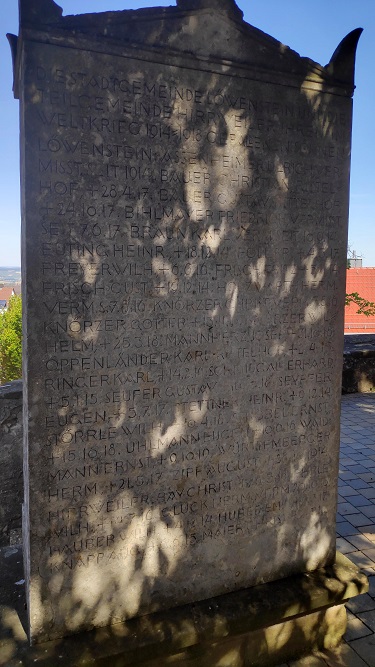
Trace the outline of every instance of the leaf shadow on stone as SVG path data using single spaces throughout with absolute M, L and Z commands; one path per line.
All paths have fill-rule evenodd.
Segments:
M 337 429 L 325 431 L 332 406 L 330 386 L 310 407 L 319 374 L 335 372 L 343 361 L 332 357 L 330 368 L 323 368 L 336 331 L 340 301 L 327 303 L 325 283 L 328 271 L 339 291 L 346 268 L 329 243 L 329 228 L 341 223 L 333 212 L 290 216 L 294 202 L 300 211 L 301 168 L 303 182 L 308 184 L 304 164 L 311 142 L 302 140 L 305 126 L 323 155 L 328 136 L 334 143 L 341 140 L 334 103 L 320 93 L 279 93 L 285 105 L 262 99 L 261 87 L 247 116 L 234 111 L 241 88 L 232 78 L 213 74 L 209 88 L 219 108 L 221 98 L 232 107 L 223 112 L 216 109 L 211 116 L 180 118 L 180 129 L 173 126 L 175 116 L 160 121 L 162 135 L 170 138 L 170 148 L 157 140 L 152 150 L 165 164 L 165 206 L 161 206 L 157 219 L 144 226 L 126 224 L 132 208 L 140 205 L 143 211 L 153 208 L 153 185 L 121 202 L 125 222 L 120 234 L 121 242 L 150 260 L 154 284 L 131 281 L 118 261 L 104 261 L 85 230 L 67 226 L 64 242 L 72 246 L 72 257 L 81 267 L 88 294 L 96 294 L 115 278 L 118 289 L 112 311 L 126 323 L 118 354 L 110 353 L 110 364 L 119 374 L 118 411 L 102 416 L 108 388 L 91 393 L 97 421 L 117 429 L 119 437 L 99 448 L 94 440 L 85 447 L 90 461 L 82 475 L 74 463 L 57 471 L 57 480 L 86 477 L 67 500 L 59 499 L 59 513 L 42 534 L 30 536 L 35 553 L 42 542 L 57 546 L 40 553 L 40 598 L 45 606 L 45 624 L 64 626 L 67 634 L 101 624 L 114 626 L 95 635 L 114 633 L 124 619 L 168 608 L 175 598 L 187 604 L 206 597 L 208 578 L 213 596 L 307 570 L 312 571 L 333 558 L 335 549 L 335 513 L 328 481 L 337 477 L 337 456 L 329 454 L 330 445 L 338 441 Z M 134 392 L 155 388 L 157 379 L 142 370 L 136 381 L 130 368 L 137 367 L 137 340 L 148 341 L 148 323 L 157 313 L 161 333 L 153 330 L 149 345 L 165 355 L 162 372 L 170 379 L 170 392 L 151 419 Z M 67 318 L 68 337 L 94 345 L 98 368 L 107 363 L 107 336 L 84 326 L 92 309 L 88 299 L 77 296 L 78 313 Z M 298 338 L 303 327 L 312 355 L 321 360 L 303 384 L 279 384 L 280 361 L 287 357 L 294 366 L 300 352 Z M 68 407 L 56 407 L 56 424 L 60 424 L 56 442 L 50 442 L 52 456 L 69 458 L 70 447 L 84 441 Z M 317 472 L 306 431 L 326 458 L 326 493 L 317 502 L 315 477 Z M 302 139 L 281 154 L 274 148 L 290 123 L 300 124 Z M 204 495 L 223 497 L 219 513 L 207 511 L 204 526 L 194 519 Z M 298 305 L 294 324 L 280 322 L 279 303 Z M 279 432 L 275 418 L 259 417 L 258 404 L 284 410 Z M 109 484 L 102 470 L 111 455 L 121 476 Z M 323 208 L 326 194 L 318 174 L 311 173 L 311 187 L 317 188 L 316 199 Z M 207 73 L 190 72 L 191 88 L 207 90 Z M 235 385 L 236 370 L 247 362 L 249 384 Z M 114 518 L 98 537 L 98 519 L 105 508 Z M 65 524 L 82 533 L 73 543 L 69 532 L 65 548 L 60 545 Z M 233 544 L 227 541 L 227 526 L 240 526 L 234 559 Z M 178 479 L 187 450 L 195 465 Z M 32 513 L 45 505 L 43 495 L 33 494 Z M 260 393 L 251 376 L 263 372 L 264 388 Z M 238 485 L 230 507 L 225 507 L 225 493 L 231 491 Z M 207 175 L 206 183 L 194 175 L 194 163 Z M 338 168 L 333 179 L 338 188 L 346 178 Z M 178 480 L 177 488 L 160 488 L 164 480 Z M 277 229 L 285 223 L 285 253 Z M 236 255 L 239 238 L 244 251 L 245 265 Z M 177 623 L 168 625 L 171 636 L 184 630 Z M 349 148 L 345 146 L 340 157 L 345 172 Z M 258 350 L 247 359 L 243 341 Z M 186 254 L 183 268 L 169 259 Z M 137 422 L 138 438 L 130 442 L 134 418 Z M 165 334 L 173 312 L 173 339 Z M 143 458 L 144 442 L 151 444 L 149 456 Z M 204 317 L 199 320 L 197 300 L 202 302 Z M 243 464 L 240 477 L 235 482 L 232 473 Z M 225 431 L 229 435 L 221 450 L 214 440 L 223 441 Z M 241 647 L 237 664 L 247 664 Z M 238 520 L 246 515 L 251 532 Z M 147 626 L 147 616 L 131 623 Z M 108 226 L 106 244 L 114 250 Z M 208 431 L 207 445 L 203 444 L 205 419 Z M 291 118 L 280 116 L 290 104 Z M 316 226 L 325 230 L 317 243 Z M 302 249 L 296 262 L 293 244 Z M 229 402 L 226 398 L 228 385 L 233 385 Z M 146 147 L 141 159 L 150 163 Z M 335 207 L 335 199 L 328 195 L 328 205 Z M 246 212 L 242 219 L 236 218 L 238 209 Z M 200 348 L 210 345 L 207 358 Z M 254 126 L 262 139 L 254 141 Z M 143 78 L 135 64 L 133 75 Z M 208 143 L 198 141 L 203 131 Z M 235 181 L 242 166 L 242 181 Z M 245 425 L 241 406 L 246 406 Z

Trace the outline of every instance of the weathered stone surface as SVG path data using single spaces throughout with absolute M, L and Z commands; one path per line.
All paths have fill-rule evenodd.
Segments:
M 5 385 L 0 386 L 0 547 L 16 542 L 20 543 L 21 535 L 21 507 L 23 496 L 22 463 L 22 384 L 19 380 Z
M 180 2 L 178 7 L 62 18 L 53 2 L 43 24 L 45 0 L 23 16 L 17 82 L 22 104 L 24 263 L 25 271 L 28 471 L 25 533 L 31 536 L 26 552 L 31 638 L 38 641 L 214 596 L 323 566 L 334 558 L 339 414 L 354 45 L 345 42 L 327 69 L 302 57 L 242 21 L 234 3 Z
M 22 461 L 22 439 L 23 435 L 22 420 L 22 381 L 16 381 L 0 388 L 0 410 L 2 426 L 2 433 L 0 439 L 0 495 L 1 499 L 0 514 L 0 546 L 21 542 L 21 507 L 23 496 Z M 356 393 L 371 392 L 375 390 L 375 338 L 370 335 L 346 335 L 344 344 L 343 375 L 342 387 L 343 393 Z
M 78 667 L 82 665 L 93 667 L 164 667 L 168 664 L 190 667 L 269 667 L 321 648 L 333 648 L 339 643 L 346 626 L 345 601 L 368 590 L 367 578 L 345 557 L 337 553 L 335 564 L 311 574 L 295 575 L 284 580 L 258 586 L 205 601 L 135 619 L 111 628 L 105 628 L 66 639 L 28 647 L 25 630 L 24 591 L 22 584 L 22 554 L 20 550 L 2 549 L 0 553 L 0 652 L 8 667 L 24 665 L 42 665 L 46 667 Z

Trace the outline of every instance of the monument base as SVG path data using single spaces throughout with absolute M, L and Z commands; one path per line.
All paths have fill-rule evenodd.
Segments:
M 25 600 L 23 592 L 22 553 L 20 548 L 8 547 L 0 551 L 0 665 L 11 667 L 26 665 L 77 667 L 82 666 L 109 667 L 164 667 L 168 665 L 183 667 L 270 667 L 322 648 L 334 648 L 339 644 L 346 629 L 346 613 L 344 603 L 351 598 L 368 591 L 367 577 L 344 556 L 338 553 L 334 565 L 307 574 L 303 574 L 163 612 L 135 619 L 128 622 L 67 638 L 30 647 L 25 632 Z

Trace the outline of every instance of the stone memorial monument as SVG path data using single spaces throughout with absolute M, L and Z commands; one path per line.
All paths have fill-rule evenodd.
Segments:
M 246 23 L 234 0 L 177 0 L 177 6 L 66 17 L 52 0 L 20 1 L 20 38 L 11 38 L 15 62 L 15 93 L 21 104 L 23 255 L 25 318 L 25 467 L 24 542 L 30 638 L 35 643 L 185 605 L 332 565 L 335 552 L 335 525 L 352 107 L 355 50 L 361 30 L 348 34 L 324 68 Z

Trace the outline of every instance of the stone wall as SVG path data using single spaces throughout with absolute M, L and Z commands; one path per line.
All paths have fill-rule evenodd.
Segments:
M 23 494 L 22 473 L 22 381 L 16 381 L 0 387 L 0 547 L 21 542 L 21 510 Z
M 375 391 L 375 335 L 365 335 L 346 335 L 344 345 L 343 375 L 342 386 L 342 393 L 366 393 Z

